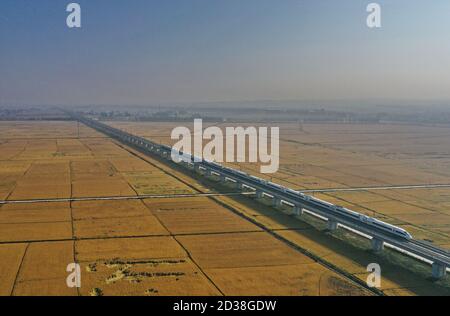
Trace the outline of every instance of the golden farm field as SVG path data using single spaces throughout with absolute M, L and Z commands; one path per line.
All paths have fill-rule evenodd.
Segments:
M 194 194 L 209 190 L 194 180 L 172 170 L 158 161 L 140 154 L 84 126 L 71 122 L 0 122 L 0 130 L 5 131 L 0 143 L 0 193 L 4 202 L 0 206 L 0 295 L 237 295 L 241 294 L 326 295 L 361 295 L 372 294 L 359 284 L 353 282 L 340 272 L 329 269 L 274 237 L 270 233 L 239 215 L 230 204 L 206 197 L 175 197 L 176 194 Z M 66 286 L 67 265 L 74 262 L 81 263 L 82 285 L 78 290 Z M 141 194 L 150 194 L 167 196 L 163 198 L 129 199 Z M 77 201 L 61 200 L 67 198 L 81 198 Z M 303 223 L 291 227 L 305 227 Z M 125 199 L 116 200 L 119 195 Z
M 15 279 L 27 247 L 27 244 L 0 244 L 0 256 L 3 260 L 0 260 L 0 295 L 3 296 L 10 295 L 14 287 Z
M 280 127 L 280 167 L 277 173 L 268 175 L 259 174 L 259 164 L 249 163 L 229 163 L 231 166 L 298 190 L 311 190 L 330 189 L 330 192 L 313 194 L 325 200 L 335 203 L 400 226 L 413 227 L 414 232 L 419 232 L 417 238 L 422 238 L 441 246 L 450 245 L 450 210 L 450 189 L 428 188 L 395 190 L 371 190 L 370 187 L 379 187 L 450 184 L 450 128 L 442 127 L 384 124 L 314 124 L 272 123 L 267 125 Z M 172 145 L 175 141 L 170 139 L 171 130 L 177 126 L 186 126 L 192 130 L 193 122 L 162 123 L 128 122 L 107 122 L 111 125 L 158 142 Z M 265 124 L 235 124 L 231 122 L 220 123 L 216 126 L 256 126 Z M 339 191 L 339 189 L 362 188 L 351 192 Z M 204 127 L 216 124 L 204 123 Z
M 261 229 L 254 225 L 248 222 L 243 220 L 223 207 L 206 198 L 176 198 L 172 199 L 148 199 L 144 201 L 148 208 L 161 222 L 169 230 L 173 233 L 179 234 L 233 232 L 260 231 Z
M 73 241 L 56 241 L 50 242 L 32 243 L 28 245 L 24 256 L 22 260 L 22 264 L 16 281 L 14 287 L 13 295 L 77 295 L 76 288 L 70 288 L 63 282 L 55 282 L 55 280 L 66 278 L 68 274 L 61 267 L 67 266 L 67 262 L 74 262 Z
M 169 177 L 164 173 L 160 171 L 154 171 L 150 172 L 123 172 L 124 177 L 133 188 L 139 195 L 147 195 L 170 194 L 184 194 L 193 193 L 193 190 L 184 184 L 180 182 L 175 179 Z
M 350 296 L 355 295 L 362 296 L 369 295 L 369 293 L 347 282 L 343 279 L 333 274 L 329 274 L 319 265 L 314 263 L 303 265 L 286 265 L 282 266 L 230 268 L 225 268 L 207 269 L 206 272 L 212 276 L 223 290 L 225 295 L 242 295 L 261 296 L 280 295 L 303 296 Z M 240 284 L 243 286 L 236 286 Z

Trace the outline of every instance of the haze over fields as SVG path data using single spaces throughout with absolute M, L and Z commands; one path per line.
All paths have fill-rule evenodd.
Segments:
M 65 24 L 67 15 L 65 2 L 48 0 L 32 1 L 3 0 L 0 5 L 0 41 L 2 45 L 0 61 L 0 105 L 86 105 L 95 104 L 144 105 L 166 102 L 231 101 L 256 100 L 327 100 L 331 102 L 338 100 L 389 100 L 405 104 L 423 101 L 444 102 L 449 106 L 450 94 L 450 44 L 448 38 L 450 3 L 445 0 L 417 0 L 377 1 L 381 7 L 381 29 L 369 29 L 366 23 L 368 1 L 341 0 L 302 1 L 298 0 L 229 0 L 225 1 L 191 0 L 153 1 L 135 0 L 130 3 L 119 0 L 80 0 L 82 25 L 80 29 L 69 29 Z

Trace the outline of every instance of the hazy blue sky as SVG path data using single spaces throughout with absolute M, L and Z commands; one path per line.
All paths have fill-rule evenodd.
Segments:
M 157 102 L 272 99 L 421 99 L 450 99 L 450 0 L 402 0 L 378 1 L 382 7 L 382 29 L 373 30 L 366 27 L 366 5 L 373 1 L 353 0 L 108 0 L 79 0 L 82 10 L 82 29 L 68 29 L 65 23 L 67 14 L 64 7 L 72 1 L 54 0 L 0 0 L 0 104 L 152 104 Z

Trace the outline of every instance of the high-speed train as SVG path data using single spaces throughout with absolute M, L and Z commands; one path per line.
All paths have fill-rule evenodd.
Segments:
M 375 218 L 364 215 L 353 211 L 341 206 L 334 205 L 325 201 L 312 197 L 310 197 L 310 202 L 318 204 L 322 206 L 326 207 L 336 213 L 343 215 L 352 217 L 352 218 L 364 223 L 382 230 L 393 234 L 401 238 L 404 238 L 409 240 L 413 238 L 412 235 L 405 230 L 396 226 L 386 223 Z
M 322 200 L 285 187 L 281 185 L 265 180 L 238 170 L 232 169 L 210 161 L 205 161 L 219 168 L 225 169 L 229 172 L 241 176 L 246 176 L 254 181 L 267 186 L 275 190 L 278 190 L 282 192 L 298 196 L 299 198 L 312 204 L 329 210 L 342 216 L 350 217 L 353 219 L 374 227 L 383 231 L 391 233 L 398 237 L 410 240 L 413 238 L 406 230 L 365 215 L 355 212 L 344 207 L 333 204 Z
M 298 196 L 302 199 L 318 206 L 326 208 L 333 212 L 338 213 L 338 214 L 351 217 L 366 224 L 370 225 L 387 232 L 392 233 L 399 237 L 407 239 L 413 239 L 412 235 L 405 230 L 396 226 L 386 223 L 374 218 L 353 211 L 341 206 L 335 205 L 326 201 L 310 196 L 306 195 L 302 193 L 282 186 L 277 184 L 271 183 L 267 183 L 270 187 L 274 188 L 279 189 L 286 193 L 296 194 Z
M 405 230 L 396 226 L 386 223 L 374 218 L 355 212 L 344 207 L 335 205 L 333 204 L 314 197 L 306 195 L 302 193 L 282 186 L 274 183 L 265 181 L 267 185 L 275 189 L 279 189 L 286 193 L 296 194 L 302 199 L 311 203 L 328 209 L 338 214 L 348 216 L 352 218 L 382 230 L 393 234 L 401 238 L 404 238 L 409 240 L 413 238 L 412 235 Z

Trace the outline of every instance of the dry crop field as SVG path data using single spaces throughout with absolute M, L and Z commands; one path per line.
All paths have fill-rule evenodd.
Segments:
M 229 164 L 246 172 L 269 178 L 275 182 L 300 190 L 337 189 L 326 192 L 312 193 L 317 197 L 355 210 L 405 228 L 417 239 L 423 239 L 445 248 L 450 249 L 450 188 L 435 188 L 369 189 L 375 187 L 450 184 L 450 127 L 418 126 L 394 124 L 275 124 L 271 126 L 280 126 L 280 167 L 278 172 L 269 176 L 259 174 L 259 165 L 247 163 Z M 147 123 L 113 122 L 111 125 L 162 143 L 173 144 L 169 134 L 174 126 L 188 126 L 192 131 L 192 123 Z M 247 126 L 252 124 L 235 124 L 228 122 L 216 124 L 220 126 Z M 349 188 L 360 188 L 354 191 L 340 191 Z
M 338 189 L 320 193 L 309 193 L 328 201 L 336 203 L 406 228 L 417 239 L 423 239 L 448 249 L 450 244 L 448 229 L 450 225 L 449 206 L 450 188 L 393 189 L 389 186 L 407 185 L 448 184 L 449 142 L 450 128 L 399 125 L 315 124 L 281 124 L 280 129 L 280 170 L 270 177 L 258 173 L 259 167 L 255 164 L 230 164 L 234 167 L 300 190 Z M 363 280 L 367 277 L 366 267 L 369 262 L 382 262 L 383 270 L 382 291 L 388 295 L 422 295 L 450 293 L 448 281 L 444 282 L 443 288 L 427 279 L 430 267 L 391 253 L 383 253 L 382 257 L 369 254 L 370 245 L 350 236 L 331 236 L 313 228 L 309 224 L 286 215 L 289 210 L 282 209 L 277 212 L 271 207 L 236 198 L 220 197 L 216 199 L 231 206 L 283 238 L 311 252 Z M 169 134 L 175 126 L 186 126 L 192 129 L 192 123 L 153 123 L 109 122 L 114 126 L 160 143 L 173 144 Z M 338 191 L 355 187 L 355 191 Z M 384 190 L 369 189 L 375 186 Z
M 74 122 L 0 122 L 0 191 L 2 203 L 0 209 L 0 295 L 368 295 L 373 294 L 349 279 L 347 274 L 328 268 L 272 235 L 271 229 L 260 226 L 240 215 L 252 210 L 237 201 L 224 199 L 220 200 L 202 196 L 176 197 L 170 195 L 182 193 L 197 193 L 206 190 L 202 185 L 150 158 L 141 155 L 84 126 L 79 126 Z M 67 265 L 74 262 L 81 264 L 81 288 L 70 288 L 66 285 Z M 131 199 L 141 194 L 165 194 L 166 198 Z M 101 198 L 106 200 L 63 200 L 69 198 Z M 308 243 L 314 244 L 314 237 L 301 234 Z M 392 283 L 386 290 L 400 288 L 398 284 Z M 130 198 L 121 200 L 110 199 L 119 196 Z M 303 232 L 311 231 L 302 224 Z M 286 225 L 293 222 L 286 216 Z M 267 216 L 268 226 L 273 218 Z M 50 199 L 45 202 L 32 199 Z

